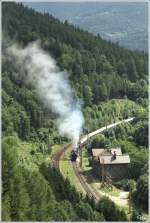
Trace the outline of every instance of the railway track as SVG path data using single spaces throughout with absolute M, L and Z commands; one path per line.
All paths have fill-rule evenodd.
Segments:
M 70 161 L 70 162 L 77 177 L 82 187 L 89 197 L 94 199 L 97 203 L 99 199 L 99 196 L 95 190 L 94 192 L 94 189 L 89 186 L 89 185 L 86 181 L 82 174 L 80 172 L 77 166 L 76 162 L 74 162 Z M 59 162 L 63 156 L 64 152 L 68 149 L 70 148 L 71 144 L 67 144 L 63 146 L 61 150 L 60 150 L 53 156 L 52 161 L 52 166 L 59 170 L 60 170 L 59 163 Z
M 81 185 L 87 194 L 90 198 L 95 198 L 93 199 L 97 202 L 98 200 L 99 202 L 100 196 L 97 191 L 86 182 L 86 180 L 77 166 L 76 162 L 72 162 L 70 161 L 74 170 L 75 173 L 78 179 L 81 184 Z M 81 139 L 81 148 L 83 149 L 84 144 L 85 144 L 89 137 L 90 138 L 91 138 L 96 135 L 106 130 L 107 129 L 115 127 L 115 126 L 120 124 L 124 122 L 129 122 L 133 120 L 135 118 L 133 117 L 110 125 L 106 127 L 104 127 L 89 134 L 85 136 Z M 64 153 L 71 145 L 71 143 L 63 146 L 61 150 L 56 154 L 53 157 L 52 161 L 52 165 L 56 168 L 60 170 L 59 166 L 59 162 L 61 158 L 62 158 Z
M 56 168 L 56 169 L 60 169 L 59 166 L 59 162 L 64 153 L 71 145 L 72 144 L 65 144 L 62 148 L 62 149 L 57 152 L 52 158 L 52 166 Z
M 89 197 L 92 198 L 97 202 L 98 202 L 100 198 L 96 191 L 94 191 L 94 189 L 90 186 L 89 185 L 84 178 L 80 172 L 77 166 L 76 162 L 71 162 L 75 173 L 81 184 L 83 188 Z

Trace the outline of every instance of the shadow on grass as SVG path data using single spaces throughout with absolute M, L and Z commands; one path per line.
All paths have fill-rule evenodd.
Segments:
M 82 174 L 86 177 L 87 181 L 87 183 L 90 183 L 88 184 L 93 183 L 99 183 L 98 177 L 97 179 L 93 174 L 92 169 L 88 170 L 83 171 L 83 173 Z

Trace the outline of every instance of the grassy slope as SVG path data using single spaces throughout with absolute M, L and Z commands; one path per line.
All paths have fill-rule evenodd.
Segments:
M 64 177 L 69 179 L 72 185 L 74 185 L 76 189 L 80 192 L 84 193 L 85 195 L 85 193 L 79 181 L 78 180 L 77 176 L 75 174 L 72 166 L 70 160 L 70 152 L 72 148 L 70 147 L 65 153 L 61 160 L 60 161 L 60 169 Z
M 44 162 L 48 163 L 51 162 L 52 157 L 62 148 L 62 145 L 53 145 L 51 148 L 51 153 L 49 154 L 45 154 L 38 151 L 39 144 L 37 143 L 31 143 L 23 142 L 19 140 L 18 148 L 19 156 L 19 165 L 22 166 L 31 171 L 37 171 L 39 170 L 39 166 Z M 72 185 L 74 185 L 79 192 L 85 193 L 73 170 L 72 165 L 71 166 L 69 155 L 70 157 L 70 152 L 71 148 L 69 148 L 66 152 L 62 158 L 62 159 L 60 162 L 60 168 L 63 175 L 69 179 Z M 31 151 L 34 151 L 34 153 L 32 156 Z
M 44 162 L 48 163 L 51 162 L 51 159 L 53 155 L 59 151 L 60 148 L 61 150 L 61 145 L 55 145 L 51 147 L 51 152 L 50 154 L 46 153 L 45 154 L 43 149 L 43 152 L 39 152 L 38 150 L 39 144 L 37 143 L 29 143 L 20 141 L 18 146 L 19 156 L 19 163 L 20 165 L 25 167 L 25 168 L 30 170 L 31 171 L 38 171 L 39 166 Z M 31 151 L 34 151 L 34 153 L 32 156 Z
M 46 160 L 46 156 L 48 155 L 41 154 L 43 153 L 37 151 L 38 147 L 38 144 L 34 143 L 20 142 L 18 150 L 19 150 L 19 159 L 20 165 L 25 167 L 25 168 L 30 170 L 31 171 L 38 171 L 38 166 Z M 31 156 L 31 151 L 35 151 L 36 152 L 32 155 Z

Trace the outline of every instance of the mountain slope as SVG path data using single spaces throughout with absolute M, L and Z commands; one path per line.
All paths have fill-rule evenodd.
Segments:
M 108 201 L 104 201 L 103 206 L 97 206 L 88 198 L 83 198 L 71 185 L 69 181 L 63 178 L 59 172 L 52 169 L 50 165 L 47 165 L 46 159 L 52 151 L 52 145 L 66 143 L 67 139 L 60 136 L 56 127 L 56 118 L 54 114 L 45 108 L 44 103 L 40 100 L 34 87 L 24 82 L 22 76 L 25 75 L 24 70 L 19 70 L 13 61 L 9 61 L 5 53 L 6 47 L 16 42 L 25 47 L 29 42 L 41 39 L 41 46 L 46 52 L 54 57 L 61 70 L 67 70 L 70 74 L 69 78 L 76 95 L 84 101 L 83 109 L 86 119 L 86 123 L 91 129 L 108 122 L 115 114 L 117 118 L 125 116 L 130 113 L 136 115 L 145 115 L 145 108 L 147 105 L 147 54 L 138 52 L 133 52 L 120 47 L 116 44 L 111 43 L 77 28 L 66 23 L 62 23 L 58 20 L 47 14 L 43 15 L 27 8 L 24 8 L 22 4 L 10 3 L 2 3 L 3 50 L 2 73 L 2 115 L 3 147 L 2 153 L 3 159 L 2 168 L 3 190 L 3 220 L 14 221 L 52 221 L 56 220 L 73 221 L 77 220 L 90 221 L 103 221 L 107 212 L 108 204 L 113 214 L 114 220 L 126 220 L 126 215 L 113 204 Z M 136 136 L 138 139 L 142 131 L 146 132 L 141 121 Z M 135 103 L 128 103 L 128 97 L 143 107 L 136 110 Z M 135 168 L 139 165 L 141 170 L 146 161 L 135 163 Z M 123 100 L 128 106 L 124 106 L 122 111 L 119 103 Z M 113 100 L 105 106 L 105 102 L 113 98 L 117 98 L 116 101 Z M 142 149 L 137 148 L 141 150 L 139 157 L 141 157 Z M 142 140 L 140 145 L 144 146 Z
M 31 7 L 37 11 L 42 12 L 42 13 L 47 12 L 53 15 L 63 21 L 67 20 L 70 23 L 78 26 L 95 34 L 100 34 L 102 38 L 110 40 L 114 42 L 118 42 L 121 45 L 132 49 L 147 50 L 148 44 L 148 8 L 147 3 L 136 3 L 128 2 L 118 3 L 112 2 L 114 3 L 106 3 L 102 2 L 96 3 L 85 2 L 79 3 L 43 3 L 33 3 L 27 2 L 29 3 L 24 3 L 26 6 Z
M 146 89 L 141 86 L 140 82 L 143 78 L 146 82 L 148 69 L 147 62 L 147 54 L 127 50 L 118 46 L 119 45 L 105 41 L 100 38 L 71 26 L 66 23 L 63 24 L 58 20 L 47 14 L 43 15 L 32 10 L 26 9 L 19 5 L 15 6 L 12 2 L 12 5 L 8 7 L 7 4 L 4 4 L 3 11 L 3 24 L 4 40 L 7 39 L 7 34 L 11 36 L 11 39 L 15 37 L 14 41 L 19 41 L 26 45 L 28 42 L 40 39 L 43 47 L 45 49 L 53 55 L 61 69 L 67 69 L 70 73 L 70 78 L 76 91 L 78 96 L 84 99 L 85 105 L 89 105 L 91 103 L 97 103 L 102 100 L 102 101 L 110 98 L 117 97 L 121 98 L 126 96 L 133 100 L 135 100 L 140 97 L 146 97 Z M 81 86 L 84 79 L 86 84 L 84 88 L 81 88 Z M 89 95 L 88 100 L 86 97 L 87 93 Z M 93 85 L 94 80 L 98 81 Z M 115 82 L 116 84 L 115 89 L 113 86 Z

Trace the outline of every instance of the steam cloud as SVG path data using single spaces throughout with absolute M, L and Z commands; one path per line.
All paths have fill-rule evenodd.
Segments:
M 57 126 L 60 134 L 67 137 L 72 140 L 75 147 L 76 147 L 81 132 L 84 119 L 82 114 L 81 109 L 80 101 L 75 99 L 73 91 L 70 86 L 68 78 L 68 73 L 60 71 L 56 64 L 55 60 L 49 55 L 41 49 L 39 42 L 35 42 L 30 44 L 25 48 L 20 48 L 17 44 L 13 45 L 7 49 L 7 53 L 14 59 L 16 64 L 18 68 L 26 70 L 26 77 L 25 81 L 34 84 L 40 97 L 48 108 L 52 110 L 56 114 L 58 115 L 57 122 Z

